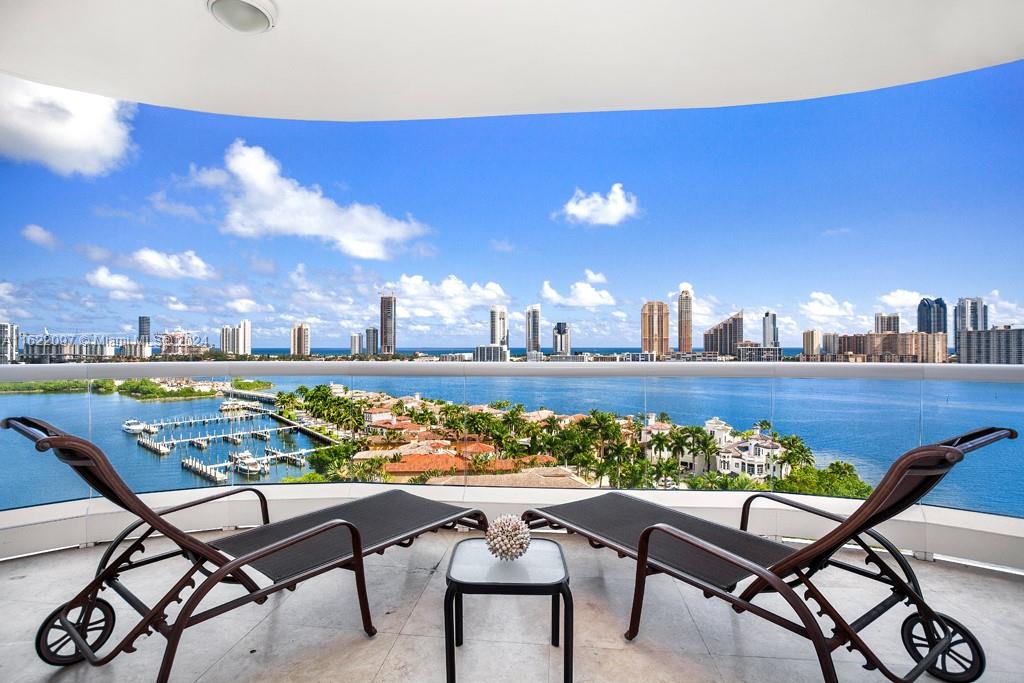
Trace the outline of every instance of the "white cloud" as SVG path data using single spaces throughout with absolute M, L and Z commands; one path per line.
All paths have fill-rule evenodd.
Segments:
M 515 247 L 509 240 L 505 239 L 495 240 L 497 239 L 491 239 L 489 243 L 492 250 L 502 253 L 511 253 L 515 252 Z
M 147 198 L 150 204 L 156 211 L 167 214 L 199 222 L 203 220 L 202 216 L 197 208 L 189 204 L 168 199 L 164 190 L 160 190 L 152 194 Z
M 239 298 L 225 302 L 227 307 L 239 313 L 248 314 L 246 313 L 269 312 L 274 310 L 273 306 L 268 304 L 260 304 L 249 298 Z
M 388 259 L 393 248 L 425 233 L 426 227 L 410 217 L 403 219 L 392 218 L 375 206 L 356 203 L 340 206 L 324 194 L 319 186 L 305 187 L 295 180 L 282 175 L 280 164 L 261 147 L 248 145 L 242 140 L 237 140 L 226 150 L 225 163 L 232 180 L 224 189 L 228 208 L 222 229 L 226 233 L 252 238 L 285 235 L 315 238 L 328 243 L 347 255 L 367 259 Z
M 588 268 L 585 271 L 585 277 L 587 282 L 593 284 L 600 284 L 607 283 L 607 278 L 603 273 L 594 271 Z
M 623 311 L 618 310 L 613 312 L 612 311 L 612 315 L 618 319 L 624 321 L 628 318 L 628 314 Z
M 542 298 L 558 306 L 586 308 L 590 309 L 602 306 L 611 306 L 617 302 L 609 291 L 602 289 L 597 289 L 588 282 L 576 282 L 571 285 L 568 296 L 561 295 L 552 287 L 549 281 L 545 280 L 542 285 L 541 294 Z
M 185 303 L 173 296 L 167 296 L 165 299 L 165 305 L 168 309 L 179 312 L 185 312 L 191 310 L 189 306 Z
M 897 289 L 878 297 L 878 299 L 887 309 L 900 312 L 906 312 L 912 310 L 916 310 L 922 298 L 933 298 L 929 295 L 920 293 L 920 292 L 902 289 Z
M 499 283 L 491 281 L 484 284 L 475 283 L 468 284 L 453 274 L 435 284 L 420 275 L 402 275 L 397 282 L 388 282 L 381 289 L 385 292 L 394 291 L 398 298 L 398 310 L 400 318 L 436 318 L 446 325 L 466 325 L 474 322 L 470 317 L 472 310 L 486 308 L 494 304 L 506 304 L 509 298 Z
M 58 240 L 54 234 L 41 226 L 34 224 L 28 224 L 22 229 L 21 234 L 25 239 L 39 246 L 49 249 L 55 248 L 58 244 Z
M 638 210 L 638 204 L 636 195 L 624 191 L 622 183 L 614 183 L 606 197 L 595 191 L 588 195 L 577 187 L 573 195 L 556 215 L 561 215 L 571 222 L 576 223 L 584 223 L 592 225 L 617 225 L 627 219 L 635 216 Z
M 189 184 L 210 188 L 222 187 L 228 184 L 230 177 L 226 171 L 220 168 L 197 167 L 193 162 L 189 168 L 189 175 L 188 180 Z
M 39 84 L 0 74 L 0 155 L 19 161 L 40 163 L 61 175 L 99 176 L 107 173 L 118 166 L 132 147 L 130 122 L 136 108 L 132 105 L 105 97 Z
M 74 248 L 88 259 L 92 261 L 104 261 L 112 257 L 112 253 L 105 248 L 96 245 L 84 244 Z
M 800 303 L 799 307 L 805 317 L 816 324 L 828 325 L 837 330 L 844 330 L 852 323 L 858 321 L 855 305 L 848 301 L 839 302 L 835 297 L 828 293 L 815 291 L 810 293 L 809 301 Z
M 1004 299 L 998 289 L 994 289 L 987 294 L 983 299 L 989 308 L 989 325 L 1020 325 L 1024 324 L 1024 306 L 1017 302 Z
M 139 292 L 140 286 L 126 275 L 111 272 L 106 266 L 100 266 L 96 270 L 86 274 L 86 281 L 96 287 L 107 290 L 109 298 L 116 300 L 130 300 L 143 298 Z
M 9 282 L 0 282 L 0 302 L 10 303 L 14 301 L 14 293 L 15 287 L 13 283 Z
M 157 251 L 150 248 L 144 248 L 136 251 L 128 258 L 128 262 L 131 266 L 149 274 L 159 277 L 173 279 L 187 278 L 203 280 L 216 278 L 216 271 L 193 251 L 188 250 L 179 254 L 171 254 Z

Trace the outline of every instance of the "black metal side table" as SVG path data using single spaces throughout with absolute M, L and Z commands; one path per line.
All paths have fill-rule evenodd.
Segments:
M 456 683 L 455 648 L 463 643 L 463 619 L 462 598 L 463 594 L 550 595 L 552 599 L 551 644 L 559 647 L 559 628 L 560 598 L 564 603 L 563 646 L 564 664 L 564 682 L 572 682 L 573 603 L 569 585 L 569 577 L 562 548 L 558 543 L 547 539 L 532 539 L 526 554 L 514 561 L 500 561 L 489 553 L 484 538 L 471 538 L 456 543 L 446 577 L 448 586 L 445 597 L 444 612 L 447 682 Z

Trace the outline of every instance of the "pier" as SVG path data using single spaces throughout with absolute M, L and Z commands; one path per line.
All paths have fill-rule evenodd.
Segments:
M 205 479 L 218 483 L 223 483 L 228 480 L 228 476 L 216 466 L 205 464 L 197 458 L 190 457 L 182 460 L 181 463 L 182 468 L 190 471 Z
M 193 416 L 178 418 L 174 418 L 146 423 L 145 431 L 150 434 L 164 428 L 177 428 L 199 426 L 222 423 L 240 422 L 264 416 L 270 411 L 266 409 L 260 408 L 258 409 L 247 409 L 251 412 L 240 414 Z
M 201 449 L 206 448 L 210 442 L 218 440 L 226 441 L 234 445 L 241 445 L 243 438 L 252 437 L 266 441 L 273 432 L 289 432 L 299 429 L 295 426 L 287 425 L 278 427 L 263 427 L 255 429 L 219 434 L 207 434 L 200 436 L 188 436 L 164 439 L 155 443 L 167 444 L 172 447 L 178 444 L 189 444 Z M 138 442 L 142 445 L 142 436 Z
M 208 480 L 218 483 L 225 483 L 228 479 L 227 471 L 234 467 L 234 459 L 223 462 L 208 464 L 195 457 L 188 457 L 181 460 L 182 467 Z M 305 455 L 320 449 L 315 448 L 303 449 L 290 452 L 280 451 L 269 447 L 265 449 L 265 455 L 252 458 L 262 464 L 285 464 L 301 468 L 306 466 Z
M 163 456 L 169 455 L 174 446 L 174 442 L 170 441 L 157 441 L 151 438 L 140 436 L 137 441 L 138 445 L 158 455 Z

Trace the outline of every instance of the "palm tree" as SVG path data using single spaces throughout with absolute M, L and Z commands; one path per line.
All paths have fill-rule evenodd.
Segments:
M 697 461 L 696 456 L 700 456 L 703 460 L 703 470 L 706 471 L 710 470 L 710 465 L 711 459 L 719 454 L 719 447 L 712 434 L 702 430 L 701 434 L 697 436 L 693 448 L 693 452 L 695 456 L 695 465 Z
M 664 460 L 663 456 L 666 452 L 670 452 L 672 448 L 672 441 L 669 433 L 661 432 L 657 432 L 648 440 L 647 445 L 652 455 L 657 455 L 659 460 Z M 675 467 L 678 471 L 678 460 Z
M 659 483 L 662 488 L 669 488 L 670 483 L 677 484 L 679 480 L 679 470 L 677 462 L 667 458 L 662 458 L 653 464 L 655 480 Z
M 762 432 L 763 433 L 771 431 L 772 427 L 772 423 L 767 419 L 762 419 L 755 423 L 754 428 Z

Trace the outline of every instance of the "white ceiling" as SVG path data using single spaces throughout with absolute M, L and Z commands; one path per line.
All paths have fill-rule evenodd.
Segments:
M 278 27 L 266 34 L 249 36 L 229 32 L 208 13 L 205 0 L 0 0 L 0 70 L 41 82 L 145 103 L 214 112 L 297 119 L 354 120 L 416 119 L 534 113 L 723 106 L 810 98 L 881 88 L 1024 59 L 1024 0 L 278 0 Z

